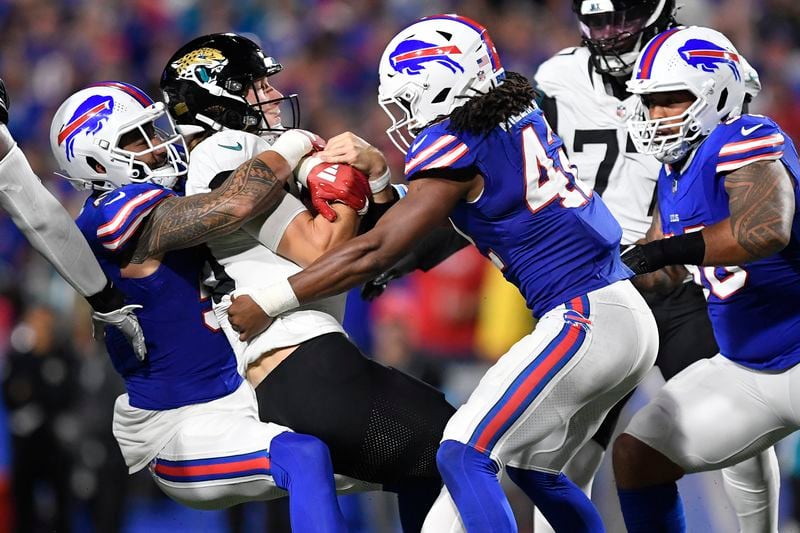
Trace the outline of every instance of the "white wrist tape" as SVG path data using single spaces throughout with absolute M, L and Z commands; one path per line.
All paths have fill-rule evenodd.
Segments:
M 382 191 L 388 187 L 390 183 L 391 175 L 390 169 L 387 164 L 386 171 L 379 177 L 374 179 L 370 179 L 369 182 L 372 194 L 376 194 Z
M 288 130 L 279 137 L 269 149 L 276 152 L 284 158 L 292 169 L 297 166 L 301 158 L 311 151 L 313 147 L 311 140 L 308 135 L 298 130 Z
M 297 168 L 295 176 L 298 182 L 307 188 L 307 179 L 310 172 L 314 167 L 323 162 L 319 157 L 311 155 L 313 156 L 304 157 Z
M 277 283 L 261 288 L 248 288 L 236 289 L 233 293 L 233 298 L 244 295 L 249 295 L 260 308 L 269 316 L 274 318 L 285 312 L 299 307 L 299 302 L 288 280 L 289 279 L 285 279 Z

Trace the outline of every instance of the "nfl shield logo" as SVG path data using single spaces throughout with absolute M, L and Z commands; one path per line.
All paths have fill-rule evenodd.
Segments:
M 624 118 L 627 112 L 626 108 L 623 104 L 619 104 L 616 109 L 616 113 L 619 118 Z

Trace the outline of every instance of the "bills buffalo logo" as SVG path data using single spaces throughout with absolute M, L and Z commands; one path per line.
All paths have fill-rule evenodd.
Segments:
M 719 69 L 721 65 L 727 65 L 732 71 L 736 80 L 740 80 L 741 76 L 739 69 L 739 56 L 735 53 L 728 50 L 709 41 L 698 39 L 689 39 L 678 51 L 681 57 L 691 66 L 707 72 L 713 72 Z
M 202 84 L 212 82 L 216 80 L 216 74 L 220 72 L 228 63 L 228 59 L 217 49 L 207 47 L 195 50 L 183 56 L 169 65 L 176 70 L 178 78 L 193 81 Z
M 413 75 L 420 74 L 425 68 L 426 63 L 434 62 L 444 66 L 454 73 L 459 71 L 463 73 L 464 69 L 460 64 L 451 58 L 450 54 L 462 54 L 458 47 L 453 45 L 439 46 L 419 40 L 409 39 L 401 42 L 398 46 L 390 55 L 389 60 L 392 67 L 398 72 Z
M 114 106 L 114 99 L 110 96 L 101 96 L 97 95 L 89 98 L 79 105 L 75 112 L 60 132 L 57 139 L 59 147 L 65 143 L 66 155 L 68 161 L 74 157 L 74 143 L 77 136 L 82 132 L 86 135 L 93 135 L 97 133 L 109 119 L 112 113 Z

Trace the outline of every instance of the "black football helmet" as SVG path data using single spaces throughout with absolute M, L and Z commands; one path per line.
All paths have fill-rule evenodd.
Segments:
M 260 47 L 248 38 L 232 33 L 221 33 L 198 37 L 182 47 L 169 59 L 162 75 L 160 86 L 168 111 L 184 134 L 191 131 L 193 127 L 209 132 L 219 131 L 223 128 L 248 131 L 259 135 L 271 132 L 277 133 L 299 125 L 299 106 L 296 94 L 251 104 L 246 101 L 246 94 L 257 79 L 276 74 L 284 68 L 271 57 L 265 55 Z M 273 104 L 281 105 L 285 102 L 290 106 L 292 117 L 289 123 L 283 115 L 281 125 L 270 127 L 262 110 L 262 105 Z
M 591 51 L 593 65 L 598 72 L 615 76 L 628 76 L 643 45 L 660 32 L 677 25 L 674 17 L 675 11 L 675 0 L 573 0 L 573 9 L 579 20 L 583 43 Z

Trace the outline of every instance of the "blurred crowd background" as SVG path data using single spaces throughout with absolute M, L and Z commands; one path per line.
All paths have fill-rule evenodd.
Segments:
M 397 30 L 422 15 L 452 11 L 479 20 L 489 29 L 506 68 L 531 77 L 539 63 L 564 47 L 580 43 L 570 0 L 470 0 L 459 2 L 432 0 L 239 0 L 232 2 L 205 0 L 0 0 L 0 75 L 5 79 L 11 98 L 11 129 L 43 182 L 76 214 L 85 197 L 55 175 L 48 139 L 50 120 L 58 105 L 73 91 L 100 80 L 130 81 L 158 99 L 158 79 L 167 59 L 183 42 L 203 33 L 230 31 L 246 33 L 286 67 L 272 81 L 283 93 L 299 93 L 303 127 L 327 137 L 350 129 L 384 150 L 399 177 L 403 158 L 384 135 L 387 119 L 377 104 L 377 66 L 382 49 Z M 285 531 L 285 503 L 243 506 L 229 513 L 192 512 L 166 500 L 143 472 L 129 477 L 110 431 L 113 400 L 123 389 L 100 345 L 93 341 L 86 305 L 28 245 L 4 213 L 0 213 L 0 368 L 3 381 L 0 429 L 0 532 Z M 369 305 L 350 294 L 347 327 L 363 350 L 386 363 L 407 370 L 443 389 L 454 404 L 460 404 L 489 365 L 532 326 L 532 319 L 517 294 L 475 251 L 468 248 L 431 271 L 393 283 L 381 298 Z M 680 22 L 708 25 L 726 33 L 759 71 L 764 88 L 750 110 L 773 117 L 794 139 L 800 139 L 800 3 L 795 0 L 678 0 Z M 714 474 L 682 480 L 691 531 L 732 531 L 733 516 Z M 341 499 L 354 531 L 398 531 L 392 498 L 371 494 Z M 796 441 L 790 439 L 779 448 L 782 466 L 781 531 L 797 531 L 798 506 L 793 503 L 800 466 L 795 467 Z M 598 481 L 595 497 L 613 532 L 621 528 L 606 464 Z M 523 532 L 531 529 L 530 509 L 523 499 L 513 498 Z M 628 410 L 634 409 L 659 382 L 654 376 Z

